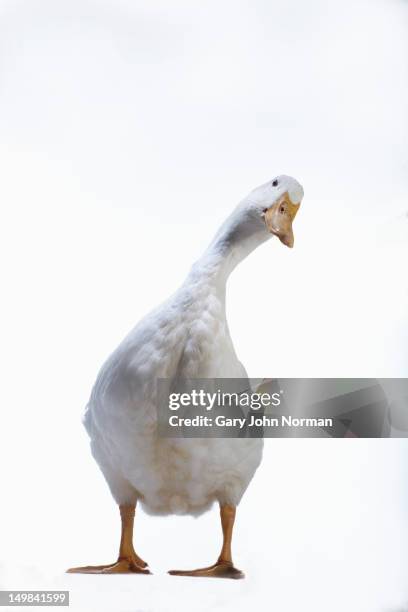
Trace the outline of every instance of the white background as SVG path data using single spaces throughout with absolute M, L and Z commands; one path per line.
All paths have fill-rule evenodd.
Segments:
M 273 0 L 233 1 L 141 0 L 0 0 L 0 176 L 2 292 L 2 378 L 0 576 L 1 588 L 68 588 L 73 610 L 236 610 L 396 612 L 408 601 L 407 524 L 408 449 L 403 441 L 303 440 L 267 441 L 264 460 L 239 509 L 235 537 L 236 565 L 248 573 L 245 582 L 211 581 L 167 577 L 167 568 L 202 566 L 214 561 L 221 541 L 216 509 L 199 519 L 136 517 L 135 549 L 148 560 L 156 576 L 67 576 L 62 572 L 71 565 L 113 561 L 117 552 L 119 524 L 116 507 L 92 457 L 79 420 L 100 364 L 142 315 L 176 289 L 225 216 L 250 189 L 280 173 L 292 174 L 305 186 L 305 200 L 295 222 L 296 245 L 292 252 L 273 239 L 241 264 L 229 283 L 228 304 L 230 326 L 239 356 L 252 376 L 407 376 L 408 359 L 408 206 L 407 111 L 408 3 L 402 0 Z

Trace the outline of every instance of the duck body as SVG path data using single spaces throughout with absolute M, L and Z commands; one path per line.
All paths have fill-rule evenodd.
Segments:
M 225 310 L 225 277 L 220 272 L 221 255 L 211 250 L 194 266 L 182 287 L 166 302 L 143 319 L 124 340 L 101 369 L 86 410 L 84 422 L 91 439 L 92 452 L 102 471 L 118 504 L 133 503 L 137 498 L 149 514 L 187 514 L 198 515 L 207 510 L 215 500 L 237 506 L 261 461 L 263 440 L 250 438 L 161 438 L 157 432 L 157 378 L 242 378 L 247 376 L 245 369 L 237 358 L 227 325 Z

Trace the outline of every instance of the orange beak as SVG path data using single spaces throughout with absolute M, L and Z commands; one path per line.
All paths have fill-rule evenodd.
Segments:
M 264 212 L 264 219 L 268 231 L 277 236 L 281 242 L 290 248 L 292 248 L 294 244 L 294 238 L 292 224 L 301 203 L 294 204 L 291 200 L 287 192 L 285 192 L 276 203 Z

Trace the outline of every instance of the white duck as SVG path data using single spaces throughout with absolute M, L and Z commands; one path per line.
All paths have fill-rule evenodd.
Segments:
M 164 515 L 172 513 L 198 515 L 206 511 L 216 500 L 220 506 L 223 540 L 220 556 L 214 565 L 197 570 L 169 572 L 177 575 L 240 578 L 244 575 L 232 565 L 231 541 L 236 509 L 261 460 L 263 444 L 261 439 L 167 438 L 158 436 L 156 418 L 157 378 L 233 378 L 246 377 L 246 372 L 236 355 L 230 336 L 226 319 L 225 296 L 228 276 L 238 263 L 273 234 L 289 247 L 293 246 L 292 222 L 303 197 L 303 188 L 294 178 L 279 176 L 254 190 L 243 200 L 226 220 L 203 255 L 193 266 L 185 282 L 171 298 L 144 318 L 128 335 L 103 366 L 94 386 L 83 422 L 90 436 L 92 454 L 102 470 L 113 496 L 120 508 L 122 531 L 118 560 L 114 564 L 71 568 L 69 572 L 97 573 L 148 572 L 147 565 L 134 551 L 132 539 L 135 508 L 138 500 L 148 513 Z

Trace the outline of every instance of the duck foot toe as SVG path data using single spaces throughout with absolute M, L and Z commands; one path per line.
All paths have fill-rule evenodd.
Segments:
M 201 577 L 227 578 L 230 579 L 241 579 L 245 577 L 244 573 L 233 566 L 233 564 L 228 562 L 218 562 L 211 566 L 194 570 L 171 570 L 167 573 L 174 576 Z
M 137 565 L 134 561 L 127 559 L 120 559 L 114 563 L 105 565 L 76 567 L 68 569 L 67 573 L 101 574 L 106 574 L 133 573 L 150 575 L 152 573 L 147 569 L 145 569 L 147 563 L 143 566 Z

